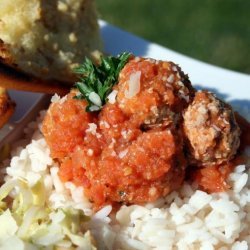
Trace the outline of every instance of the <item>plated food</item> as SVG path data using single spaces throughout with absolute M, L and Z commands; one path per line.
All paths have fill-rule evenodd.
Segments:
M 223 102 L 210 92 L 195 90 L 188 78 L 181 70 L 179 66 L 171 62 L 138 57 L 125 53 L 115 57 L 104 57 L 99 65 L 95 65 L 89 60 L 76 69 L 79 79 L 74 89 L 64 97 L 54 96 L 48 111 L 42 112 L 36 123 L 32 123 L 26 130 L 27 134 L 33 133 L 31 142 L 25 146 L 16 148 L 11 163 L 7 164 L 5 182 L 0 189 L 1 206 L 2 212 L 0 219 L 7 225 L 10 221 L 12 230 L 0 234 L 0 244 L 8 245 L 14 242 L 24 249 L 28 246 L 37 247 L 75 248 L 122 249 L 188 249 L 222 249 L 248 249 L 250 222 L 248 214 L 250 210 L 249 167 L 249 144 L 247 131 L 249 124 L 242 118 L 236 117 L 231 107 Z

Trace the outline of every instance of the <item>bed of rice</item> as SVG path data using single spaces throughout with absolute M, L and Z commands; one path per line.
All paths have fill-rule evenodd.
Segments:
M 40 131 L 40 126 L 44 111 L 40 115 L 37 121 L 30 124 L 25 131 L 27 138 L 32 138 L 32 141 L 23 140 L 16 143 L 15 148 L 12 152 L 12 159 L 3 164 L 8 167 L 2 169 L 7 174 L 5 178 L 10 179 L 21 178 L 26 179 L 30 186 L 43 179 L 46 185 L 48 195 L 47 200 L 48 204 L 54 208 L 74 207 L 83 210 L 85 214 L 91 216 L 91 220 L 86 224 L 86 228 L 90 229 L 97 242 L 98 249 L 183 249 L 198 249 L 207 250 L 214 249 L 225 250 L 229 249 L 238 250 L 247 250 L 250 246 L 250 182 L 248 177 L 250 173 L 249 167 L 243 165 L 237 166 L 234 172 L 230 176 L 230 182 L 232 189 L 225 193 L 208 194 L 197 189 L 195 185 L 184 184 L 181 190 L 173 192 L 165 198 L 158 200 L 154 203 L 143 206 L 136 205 L 122 206 L 116 214 L 110 214 L 113 207 L 107 206 L 94 214 L 91 203 L 84 197 L 83 188 L 75 186 L 71 183 L 62 183 L 58 176 L 58 166 L 50 157 L 49 149 Z M 250 148 L 245 153 L 250 157 Z

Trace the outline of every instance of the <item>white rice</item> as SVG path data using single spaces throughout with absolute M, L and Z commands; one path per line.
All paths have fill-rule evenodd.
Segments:
M 33 133 L 31 142 L 24 147 L 20 147 L 19 143 L 27 143 L 27 140 L 17 143 L 16 148 L 12 153 L 12 161 L 5 161 L 7 175 L 6 179 L 24 178 L 30 186 L 35 185 L 37 181 L 42 180 L 46 183 L 48 204 L 53 208 L 74 207 L 82 210 L 92 218 L 86 226 L 93 233 L 98 245 L 98 249 L 140 249 L 144 250 L 151 249 L 163 250 L 171 249 L 190 250 L 194 249 L 209 250 L 215 249 L 222 250 L 232 249 L 237 250 L 247 250 L 250 246 L 250 183 L 249 179 L 250 171 L 248 166 L 241 165 L 236 167 L 229 179 L 232 189 L 224 193 L 208 194 L 197 189 L 197 186 L 185 183 L 181 189 L 173 192 L 165 198 L 160 199 L 153 203 L 142 206 L 136 205 L 122 206 L 116 214 L 111 214 L 112 206 L 106 206 L 95 214 L 92 210 L 92 205 L 83 194 L 83 189 L 71 183 L 62 183 L 58 176 L 58 165 L 50 157 L 49 149 L 40 131 L 40 125 L 42 114 L 36 123 L 31 123 L 25 131 L 28 134 Z M 250 153 L 249 148 L 246 153 Z

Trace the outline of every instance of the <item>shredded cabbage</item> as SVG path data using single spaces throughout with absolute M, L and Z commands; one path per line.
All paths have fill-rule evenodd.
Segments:
M 29 187 L 27 181 L 20 179 L 11 179 L 0 187 L 0 249 L 10 250 L 15 249 L 47 249 L 61 249 L 65 248 L 70 249 L 90 249 L 88 250 L 96 249 L 93 243 L 92 237 L 89 231 L 84 230 L 84 224 L 88 219 L 81 210 L 70 208 L 65 209 L 65 208 L 54 210 L 49 207 L 46 201 L 46 190 L 42 181 L 37 182 L 33 187 Z
M 8 239 L 9 237 L 14 236 L 18 229 L 18 227 L 14 218 L 13 218 L 9 209 L 7 209 L 0 217 L 0 243 L 2 243 Z

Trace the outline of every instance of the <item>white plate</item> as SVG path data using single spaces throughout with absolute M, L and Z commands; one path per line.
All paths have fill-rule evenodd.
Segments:
M 214 92 L 224 99 L 228 101 L 246 117 L 250 120 L 250 76 L 245 74 L 235 72 L 207 64 L 197 60 L 188 57 L 156 44 L 147 41 L 111 25 L 103 21 L 100 21 L 101 32 L 104 42 L 104 50 L 108 53 L 115 55 L 125 51 L 127 51 L 139 56 L 172 61 L 180 65 L 184 72 L 188 74 L 192 83 L 199 88 L 205 88 Z M 17 109 L 9 124 L 5 128 L 0 131 L 0 141 L 6 142 L 6 131 L 17 134 L 17 131 L 22 130 L 25 125 L 32 119 L 33 119 L 38 111 L 38 109 L 44 106 L 44 95 L 24 92 L 11 91 L 11 96 L 17 103 Z M 16 136 L 8 135 L 8 143 Z
M 105 51 L 112 54 L 116 54 L 127 51 L 139 56 L 150 57 L 157 59 L 167 60 L 172 61 L 180 65 L 184 72 L 188 74 L 191 80 L 194 84 L 209 88 L 215 88 L 227 95 L 229 100 L 238 98 L 250 100 L 250 76 L 245 74 L 239 73 L 218 67 L 196 60 L 159 45 L 147 41 L 133 35 L 109 24 L 103 21 L 100 21 L 102 37 L 104 38 Z
M 224 100 L 228 101 L 233 105 L 235 109 L 240 110 L 241 113 L 250 120 L 250 75 L 248 75 L 232 71 L 208 64 L 191 58 L 159 45 L 147 41 L 122 30 L 103 21 L 100 21 L 101 31 L 104 41 L 105 51 L 115 55 L 122 52 L 127 51 L 139 56 L 149 57 L 157 59 L 172 61 L 178 64 L 186 74 L 188 74 L 193 85 L 197 88 L 201 88 L 210 90 L 215 93 Z

